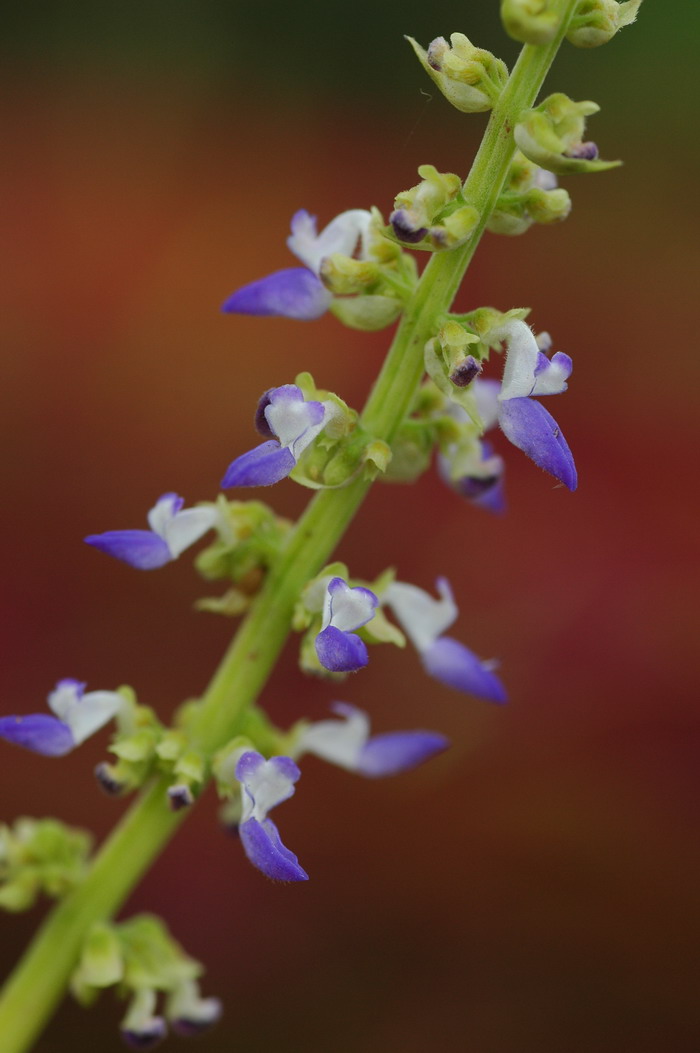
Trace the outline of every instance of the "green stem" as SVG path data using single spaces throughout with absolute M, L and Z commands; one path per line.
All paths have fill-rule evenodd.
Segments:
M 178 827 L 183 815 L 167 809 L 164 780 L 158 780 L 144 790 L 97 855 L 86 879 L 49 916 L 4 989 L 0 1003 L 0 1033 L 4 1053 L 22 1053 L 27 1050 L 63 994 L 86 933 L 94 922 L 112 916 Z M 563 0 L 563 24 L 556 39 L 544 47 L 526 45 L 492 114 L 482 143 L 464 187 L 465 199 L 480 212 L 480 225 L 467 245 L 432 257 L 409 304 L 360 420 L 367 432 L 390 443 L 407 413 L 423 375 L 423 349 L 440 319 L 450 307 L 504 183 L 514 150 L 512 129 L 522 111 L 532 105 L 559 46 L 576 0 Z M 255 701 L 285 643 L 295 602 L 304 584 L 323 567 L 363 501 L 371 483 L 360 478 L 344 489 L 321 491 L 310 502 L 218 668 L 201 701 L 197 725 L 198 744 L 209 754 L 224 746 L 235 734 L 245 711 Z

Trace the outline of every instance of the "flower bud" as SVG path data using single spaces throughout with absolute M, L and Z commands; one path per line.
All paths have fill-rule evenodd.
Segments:
M 606 43 L 621 29 L 635 21 L 642 0 L 630 0 L 620 3 L 615 0 L 580 0 L 572 18 L 566 35 L 568 40 L 577 47 L 592 48 Z
M 395 196 L 394 211 L 390 217 L 390 222 L 395 235 L 398 239 L 412 244 L 423 240 L 427 233 L 427 229 L 445 206 L 455 200 L 460 192 L 462 183 L 460 177 L 453 173 L 440 173 L 432 164 L 420 165 L 417 172 L 421 176 L 422 182 Z
M 330 310 L 340 322 L 350 328 L 366 331 L 374 331 L 383 329 L 395 322 L 402 310 L 403 305 L 400 300 L 384 295 L 366 295 L 349 298 L 337 298 L 333 300 Z
M 450 103 L 463 112 L 481 112 L 491 109 L 498 97 L 508 77 L 508 70 L 504 63 L 488 51 L 474 47 L 464 34 L 454 32 L 450 38 L 450 44 L 442 37 L 435 39 L 426 52 L 412 37 L 406 37 L 423 67 Z
M 339 253 L 334 253 L 322 259 L 319 275 L 324 285 L 333 293 L 337 295 L 348 295 L 366 292 L 368 288 L 376 283 L 380 275 L 379 265 L 375 262 L 364 260 L 358 260 Z
M 608 162 L 597 159 L 597 148 L 595 144 L 582 142 L 586 117 L 598 112 L 599 106 L 592 101 L 575 102 L 562 93 L 555 93 L 547 98 L 537 107 L 524 112 L 515 127 L 514 136 L 517 145 L 526 157 L 540 167 L 559 174 L 566 173 L 600 171 L 621 165 L 620 161 Z
M 501 0 L 501 18 L 506 32 L 513 38 L 521 42 L 538 45 L 547 43 L 554 39 L 560 24 L 561 16 L 552 0 Z

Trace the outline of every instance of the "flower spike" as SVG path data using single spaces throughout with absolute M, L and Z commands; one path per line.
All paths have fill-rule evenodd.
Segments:
M 85 684 L 71 679 L 65 679 L 58 682 L 55 689 L 48 697 L 48 704 L 55 716 L 36 714 L 0 717 L 0 738 L 45 756 L 61 756 L 69 752 L 99 730 L 121 710 L 124 704 L 124 697 L 117 692 L 99 691 L 85 693 Z
M 366 645 L 354 632 L 373 619 L 378 602 L 376 595 L 369 589 L 361 587 L 351 588 L 341 577 L 334 577 L 329 581 L 325 595 L 322 628 L 315 641 L 316 653 L 322 666 L 332 672 L 354 672 L 368 664 L 368 656 Z
M 261 398 L 255 416 L 256 429 L 268 440 L 235 459 L 228 467 L 221 484 L 224 489 L 239 486 L 260 486 L 271 485 L 290 475 L 295 467 L 300 456 L 327 424 L 333 413 L 333 405 L 329 402 L 306 401 L 300 387 L 289 384 L 268 390 Z
M 241 783 L 242 799 L 242 812 L 239 832 L 245 853 L 252 864 L 272 879 L 285 882 L 308 880 L 308 876 L 300 865 L 296 856 L 282 844 L 276 825 L 267 817 L 270 810 L 293 795 L 296 782 L 300 776 L 299 768 L 290 757 L 276 756 L 267 761 L 260 753 L 251 750 L 243 753 L 236 764 L 235 777 Z
M 393 775 L 413 768 L 448 748 L 449 740 L 439 733 L 419 730 L 393 732 L 370 736 L 370 722 L 367 714 L 360 709 L 347 703 L 335 702 L 330 707 L 339 718 L 315 722 L 303 729 L 296 743 L 296 756 L 311 753 L 331 763 L 368 778 Z
M 177 559 L 183 551 L 200 539 L 216 523 L 217 510 L 213 505 L 184 509 L 184 499 L 173 493 L 167 493 L 158 499 L 157 503 L 148 513 L 149 530 L 125 530 L 111 531 L 86 537 L 85 542 L 95 548 L 140 570 L 157 569 Z
M 488 701 L 503 703 L 508 699 L 503 684 L 493 671 L 494 662 L 484 662 L 463 644 L 442 634 L 456 619 L 458 612 L 449 583 L 445 578 L 438 578 L 435 584 L 441 599 L 436 600 L 426 591 L 408 583 L 392 582 L 384 594 L 382 601 L 390 605 L 402 628 L 415 647 L 428 674 L 448 686 Z

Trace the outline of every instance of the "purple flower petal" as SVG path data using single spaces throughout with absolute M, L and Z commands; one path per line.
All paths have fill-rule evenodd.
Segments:
M 164 1020 L 158 1016 L 151 1019 L 142 1030 L 127 1028 L 121 1028 L 121 1036 L 126 1045 L 133 1049 L 140 1050 L 148 1050 L 156 1047 L 167 1035 L 167 1028 Z
M 577 475 L 572 454 L 556 422 L 549 412 L 536 400 L 523 397 L 518 397 L 502 401 L 499 416 L 499 423 L 507 438 L 539 466 L 559 480 L 571 491 L 575 490 L 577 485 Z
M 495 514 L 504 514 L 506 507 L 504 485 L 502 476 L 494 475 L 485 477 L 479 476 L 466 476 L 455 481 L 452 485 L 455 491 L 479 507 L 483 508 Z
M 332 672 L 352 672 L 364 667 L 368 664 L 368 654 L 366 646 L 360 638 L 352 633 L 342 631 L 333 626 L 329 626 L 317 635 L 315 642 L 316 653 L 322 666 Z
M 277 828 L 270 818 L 261 823 L 251 817 L 238 828 L 245 853 L 252 864 L 273 880 L 288 882 L 308 880 L 308 876 L 299 864 L 296 856 L 282 844 Z
M 274 440 L 270 440 L 237 457 L 228 467 L 221 484 L 222 489 L 241 486 L 264 486 L 271 485 L 287 477 L 295 467 L 296 461 L 291 451 Z
M 24 716 L 9 716 L 0 718 L 0 738 L 45 756 L 61 756 L 71 751 L 75 745 L 73 736 L 67 724 L 53 716 L 42 714 L 33 714 Z
M 362 748 L 356 770 L 367 777 L 378 777 L 392 775 L 413 768 L 449 747 L 449 740 L 439 733 L 416 730 L 380 734 L 372 737 Z
M 263 278 L 248 284 L 234 292 L 221 306 L 224 313 L 239 313 L 260 316 L 282 316 L 300 320 L 314 320 L 326 312 L 332 300 L 332 296 L 313 272 L 306 268 L 291 268 L 275 272 Z
M 111 531 L 86 537 L 85 542 L 95 548 L 140 570 L 156 569 L 172 561 L 173 557 L 165 540 L 152 532 L 143 530 L 124 530 L 120 531 Z
M 507 701 L 506 691 L 500 679 L 470 650 L 466 646 L 450 637 L 442 636 L 420 653 L 426 673 L 448 686 L 486 700 L 499 703 Z

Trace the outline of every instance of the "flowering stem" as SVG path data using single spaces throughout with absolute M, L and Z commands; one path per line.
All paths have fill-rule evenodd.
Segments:
M 492 115 L 464 189 L 465 200 L 479 211 L 480 223 L 470 241 L 461 248 L 433 255 L 406 310 L 391 347 L 362 414 L 361 424 L 372 436 L 390 443 L 408 411 L 424 372 L 422 349 L 451 305 L 503 185 L 515 148 L 511 132 L 521 112 L 532 106 L 566 30 L 577 0 L 561 0 L 562 24 L 554 41 L 544 46 L 525 45 Z M 174 813 L 166 806 L 166 781 L 159 779 L 146 788 L 102 847 L 84 881 L 48 917 L 0 997 L 0 1032 L 4 1053 L 25 1053 L 60 999 L 76 963 L 83 939 L 92 924 L 113 915 L 178 827 L 184 813 Z M 221 748 L 237 733 L 243 715 L 256 699 L 277 658 L 288 634 L 293 607 L 304 585 L 324 566 L 364 499 L 371 482 L 361 477 L 342 489 L 321 491 L 309 503 L 200 701 L 196 727 L 197 743 L 208 755 Z

